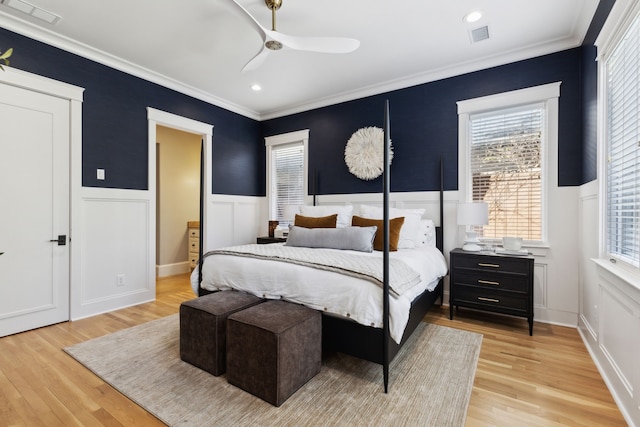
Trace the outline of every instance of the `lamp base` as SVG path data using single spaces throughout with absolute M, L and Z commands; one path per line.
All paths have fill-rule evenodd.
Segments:
M 478 252 L 482 250 L 482 247 L 477 244 L 478 243 L 469 242 L 465 242 L 461 250 L 473 252 Z
M 462 249 L 466 251 L 477 252 L 481 251 L 482 247 L 477 244 L 481 242 L 477 239 L 477 233 L 476 233 L 472 231 L 467 231 L 466 233 L 466 237 Z

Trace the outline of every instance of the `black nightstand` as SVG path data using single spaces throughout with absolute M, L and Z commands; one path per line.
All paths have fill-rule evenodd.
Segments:
M 455 249 L 450 252 L 450 319 L 453 319 L 454 307 L 465 307 L 528 318 L 529 328 L 529 334 L 532 335 L 533 327 L 533 283 L 534 257 L 530 255 L 526 256 L 507 255 L 479 252 L 470 252 L 459 249 Z
M 277 243 L 286 242 L 286 238 L 281 238 L 273 237 L 263 236 L 257 238 L 257 244 L 264 244 Z

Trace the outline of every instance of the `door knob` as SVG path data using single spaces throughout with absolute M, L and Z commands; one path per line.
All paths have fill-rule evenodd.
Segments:
M 49 241 L 52 242 L 57 242 L 58 247 L 59 246 L 62 246 L 66 245 L 66 235 L 59 235 L 57 239 L 53 239 Z

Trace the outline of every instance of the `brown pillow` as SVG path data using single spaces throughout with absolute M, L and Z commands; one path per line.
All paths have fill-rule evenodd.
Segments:
M 352 226 L 377 226 L 378 230 L 375 236 L 374 243 L 374 250 L 380 251 L 384 250 L 383 220 L 365 218 L 353 215 L 352 220 Z M 401 227 L 404 223 L 404 217 L 389 219 L 389 251 L 397 251 Z
M 337 218 L 338 214 L 335 214 L 323 217 L 309 217 L 296 214 L 294 224 L 296 226 L 307 228 L 336 228 Z

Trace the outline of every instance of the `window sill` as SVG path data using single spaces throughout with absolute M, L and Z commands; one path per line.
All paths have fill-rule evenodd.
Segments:
M 598 267 L 614 276 L 618 279 L 624 282 L 637 291 L 640 291 L 640 270 L 635 269 L 619 265 L 617 263 L 613 263 L 607 259 L 597 258 L 593 258 L 592 260 L 596 265 Z

